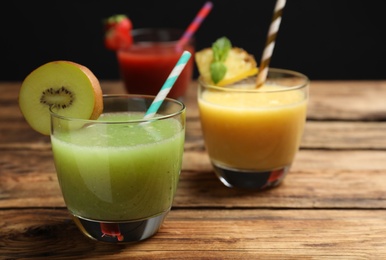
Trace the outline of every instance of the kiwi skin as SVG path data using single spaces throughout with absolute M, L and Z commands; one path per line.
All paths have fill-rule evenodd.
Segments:
M 97 119 L 103 110 L 103 96 L 99 81 L 93 73 L 87 67 L 71 61 L 61 60 L 46 63 L 30 73 L 23 82 L 19 94 L 19 107 L 28 124 L 36 131 L 44 135 L 50 135 L 50 114 L 49 110 L 52 102 L 61 103 L 60 105 L 51 106 L 55 112 L 64 116 L 75 117 L 83 119 Z M 85 91 L 80 92 L 84 94 L 78 95 L 77 89 L 85 86 Z M 86 92 L 92 98 L 84 100 Z M 75 85 L 66 88 L 66 84 L 70 82 Z M 73 101 L 78 104 L 73 106 Z
M 103 95 L 101 87 L 98 79 L 93 73 L 90 69 L 80 64 L 70 61 L 57 61 L 60 62 L 66 62 L 74 65 L 79 67 L 85 74 L 89 79 L 93 87 L 95 96 L 95 101 L 93 113 L 92 113 L 90 118 L 88 119 L 96 119 L 100 116 L 103 111 Z

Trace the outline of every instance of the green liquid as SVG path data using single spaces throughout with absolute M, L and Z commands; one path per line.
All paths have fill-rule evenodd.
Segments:
M 142 219 L 157 215 L 170 209 L 175 193 L 181 168 L 184 139 L 184 129 L 180 122 L 174 119 L 167 119 L 144 124 L 131 124 L 121 123 L 92 125 L 66 133 L 56 133 L 51 138 L 55 164 L 61 189 L 68 209 L 74 215 L 90 219 L 108 221 L 124 221 Z M 100 120 L 111 121 L 119 118 L 142 118 L 144 115 L 119 115 L 107 114 Z

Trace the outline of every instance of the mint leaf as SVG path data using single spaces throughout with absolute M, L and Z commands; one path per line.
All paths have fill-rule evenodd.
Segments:
M 232 45 L 229 39 L 225 37 L 222 37 L 218 39 L 212 44 L 212 47 L 214 59 L 215 63 L 217 61 L 224 62 L 226 59 L 229 52 L 232 47 Z
M 210 66 L 211 75 L 212 81 L 216 84 L 223 79 L 226 73 L 227 69 L 225 65 L 221 62 L 212 62 Z
M 213 58 L 211 65 L 210 64 L 210 69 L 212 81 L 216 84 L 222 80 L 225 76 L 227 69 L 224 63 L 232 47 L 232 45 L 229 39 L 225 37 L 222 37 L 218 39 L 212 44 Z

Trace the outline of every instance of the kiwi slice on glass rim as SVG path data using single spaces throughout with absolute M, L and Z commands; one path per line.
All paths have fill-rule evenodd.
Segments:
M 52 111 L 60 115 L 68 117 L 84 119 L 97 119 L 103 111 L 103 96 L 99 81 L 93 73 L 87 67 L 71 61 L 60 60 L 46 63 L 31 72 L 24 80 L 20 89 L 19 96 L 19 106 L 22 113 L 27 122 L 33 129 L 42 134 L 46 135 L 50 135 L 50 106 Z

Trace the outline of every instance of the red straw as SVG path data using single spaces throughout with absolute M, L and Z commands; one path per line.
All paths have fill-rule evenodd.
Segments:
M 211 1 L 209 1 L 205 3 L 189 26 L 184 33 L 177 44 L 178 48 L 180 48 L 186 44 L 190 39 L 196 31 L 206 17 L 212 9 L 213 5 Z

